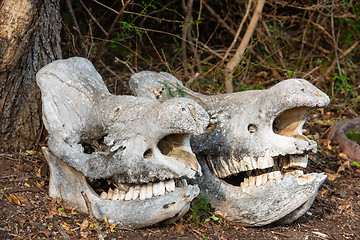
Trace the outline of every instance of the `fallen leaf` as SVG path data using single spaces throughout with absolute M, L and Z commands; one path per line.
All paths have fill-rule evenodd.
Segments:
M 348 156 L 347 155 L 343 153 L 339 153 L 338 155 L 342 158 L 344 159 L 348 159 Z
M 328 180 L 332 181 L 336 180 L 339 176 L 336 174 L 325 173 L 325 175 L 326 175 Z
M 21 206 L 21 203 L 15 195 L 11 194 L 9 194 L 9 198 L 7 198 L 15 204 L 19 206 Z
M 27 155 L 33 155 L 37 153 L 36 151 L 32 150 L 26 150 L 25 153 Z
M 113 225 L 112 223 L 110 227 L 109 227 L 111 232 L 115 232 L 114 227 L 115 229 L 116 225 L 114 222 Z
M 80 230 L 84 230 L 88 228 L 89 224 L 89 221 L 86 219 L 85 219 L 80 226 Z
M 45 182 L 46 181 L 41 181 L 40 183 L 37 181 L 35 182 L 38 187 L 42 188 L 44 186 Z
M 24 183 L 25 186 L 29 188 L 31 188 L 31 187 L 28 183 Z
M 80 234 L 82 238 L 88 239 L 89 232 L 87 231 L 80 231 Z
M 21 202 L 21 205 L 24 205 L 28 207 L 31 206 L 31 205 L 26 197 L 20 195 L 16 197 L 18 198 L 17 199 Z

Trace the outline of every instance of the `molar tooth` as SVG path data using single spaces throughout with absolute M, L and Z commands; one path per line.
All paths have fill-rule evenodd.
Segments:
M 107 193 L 106 192 L 102 192 L 100 196 L 101 199 L 107 199 Z
M 119 193 L 118 201 L 119 200 L 124 200 L 125 194 L 125 192 L 120 190 Z
M 127 184 L 120 184 L 116 185 L 119 189 L 120 190 L 126 192 L 127 192 L 130 186 Z
M 150 181 L 148 184 L 147 182 L 146 189 L 146 199 L 148 199 L 152 198 L 153 194 L 153 185 Z
M 275 171 L 274 174 L 274 179 L 277 181 L 281 180 L 282 176 L 281 172 L 279 171 Z
M 118 200 L 120 195 L 120 192 L 118 188 L 115 188 L 112 198 L 112 200 Z
M 256 181 L 255 177 L 251 176 L 249 178 L 249 186 L 254 186 Z
M 240 184 L 242 185 L 240 185 L 242 190 L 244 191 L 249 185 L 249 178 L 244 178 L 244 181 Z
M 114 192 L 115 191 L 111 188 L 109 188 L 107 196 L 108 199 L 112 199 Z
M 268 174 L 266 173 L 261 175 L 262 177 L 262 185 L 265 185 L 267 182 L 268 178 Z
M 156 198 L 156 196 L 160 196 L 159 182 L 155 182 L 157 183 L 153 183 L 153 194 Z
M 253 169 L 258 169 L 258 163 L 257 159 L 253 158 L 251 158 L 252 162 L 252 165 Z
M 265 169 L 271 167 L 275 166 L 274 165 L 274 161 L 272 157 L 270 155 L 270 151 L 267 149 L 265 153 L 265 156 L 261 157 L 258 157 L 258 168 L 261 169 Z
M 253 158 L 251 157 L 244 157 L 243 160 L 245 168 L 245 171 L 249 170 L 253 170 L 254 169 L 253 164 Z
M 248 170 L 243 159 L 242 160 L 241 159 L 239 163 L 240 171 L 247 171 Z
M 165 182 L 165 187 L 167 192 L 173 192 L 175 189 L 175 183 L 174 179 L 170 180 Z
M 139 196 L 140 200 L 145 200 L 146 198 L 147 193 L 147 189 L 146 184 L 142 184 L 140 187 L 140 194 L 139 192 L 140 198 Z
M 231 172 L 229 168 L 230 167 L 228 163 L 222 159 L 220 160 L 221 166 L 221 171 L 220 169 L 221 176 L 220 176 L 221 178 L 226 177 L 232 174 L 231 173 Z
M 258 187 L 262 185 L 262 177 L 263 176 L 259 175 L 255 177 L 256 185 Z
M 165 194 L 165 185 L 164 181 L 160 181 L 158 185 L 159 189 L 159 194 L 160 196 L 164 194 Z
M 268 174 L 268 178 L 269 182 L 273 180 L 274 180 L 274 172 L 269 172 Z
M 134 200 L 138 198 L 140 193 L 140 185 L 135 185 L 134 188 L 133 193 L 132 200 Z
M 228 161 L 228 165 L 230 173 L 233 174 L 238 173 L 237 170 L 236 165 L 234 164 L 236 164 L 233 159 L 231 159 Z
M 133 197 L 134 191 L 134 187 L 130 187 L 128 191 L 125 195 L 124 200 L 127 201 L 131 200 Z
M 299 166 L 305 168 L 307 167 L 308 157 L 307 155 L 303 156 L 305 155 L 290 155 L 289 162 L 290 160 L 289 166 Z

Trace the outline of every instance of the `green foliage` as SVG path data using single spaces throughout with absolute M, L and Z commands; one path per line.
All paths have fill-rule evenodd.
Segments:
M 350 161 L 352 165 L 359 167 L 360 167 L 360 163 L 359 163 L 355 161 L 351 161 L 353 160 Z
M 185 97 L 185 92 L 183 88 L 183 87 L 178 84 L 177 83 L 177 87 L 174 89 L 171 85 L 170 87 L 167 83 L 163 82 L 158 82 L 162 84 L 164 89 L 165 89 L 167 94 L 170 98 L 179 97 Z
M 344 100 L 356 97 L 357 95 L 356 91 L 351 84 L 351 82 L 354 82 L 355 75 L 351 76 L 352 77 L 347 77 L 347 75 L 343 75 L 339 76 L 338 74 L 334 74 L 333 78 L 333 82 L 332 84 L 335 92 L 335 96 L 339 98 L 344 101 Z
M 208 222 L 212 220 L 220 224 L 222 223 L 222 218 L 220 217 L 214 216 L 216 215 L 211 215 L 211 216 L 205 219 L 204 223 Z
M 203 218 L 208 218 L 210 209 L 211 209 L 209 201 L 209 199 L 205 197 L 196 197 L 191 203 L 190 211 L 186 214 L 189 215 L 191 217 L 191 221 L 194 223 L 199 224 Z
M 356 142 L 356 143 L 360 144 L 360 132 L 358 131 L 350 131 L 346 133 L 347 138 L 351 140 L 352 141 Z

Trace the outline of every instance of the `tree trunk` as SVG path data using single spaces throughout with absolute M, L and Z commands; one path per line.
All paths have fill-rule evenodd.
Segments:
M 61 58 L 60 37 L 61 23 L 59 0 L 30 0 L 26 1 L 10 0 L 0 0 L 0 151 L 26 150 L 34 148 L 42 132 L 40 91 L 35 81 L 36 72 L 45 65 L 57 59 Z

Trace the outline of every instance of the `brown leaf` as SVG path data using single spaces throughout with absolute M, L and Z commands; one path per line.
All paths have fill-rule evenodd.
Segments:
M 325 175 L 326 175 L 328 180 L 332 181 L 336 180 L 339 176 L 340 175 L 336 174 L 325 173 Z
M 87 229 L 89 225 L 89 221 L 86 219 L 85 219 L 80 226 L 80 229 L 81 231 Z
M 15 195 L 11 194 L 9 194 L 9 198 L 7 198 L 15 204 L 19 206 L 21 206 L 21 203 Z
M 20 195 L 16 197 L 18 198 L 18 199 L 21 203 L 21 205 L 24 205 L 28 207 L 31 206 L 31 205 L 27 199 L 26 198 L 26 197 Z
M 344 159 L 348 159 L 348 156 L 347 155 L 343 153 L 339 153 L 338 155 L 342 158 Z

